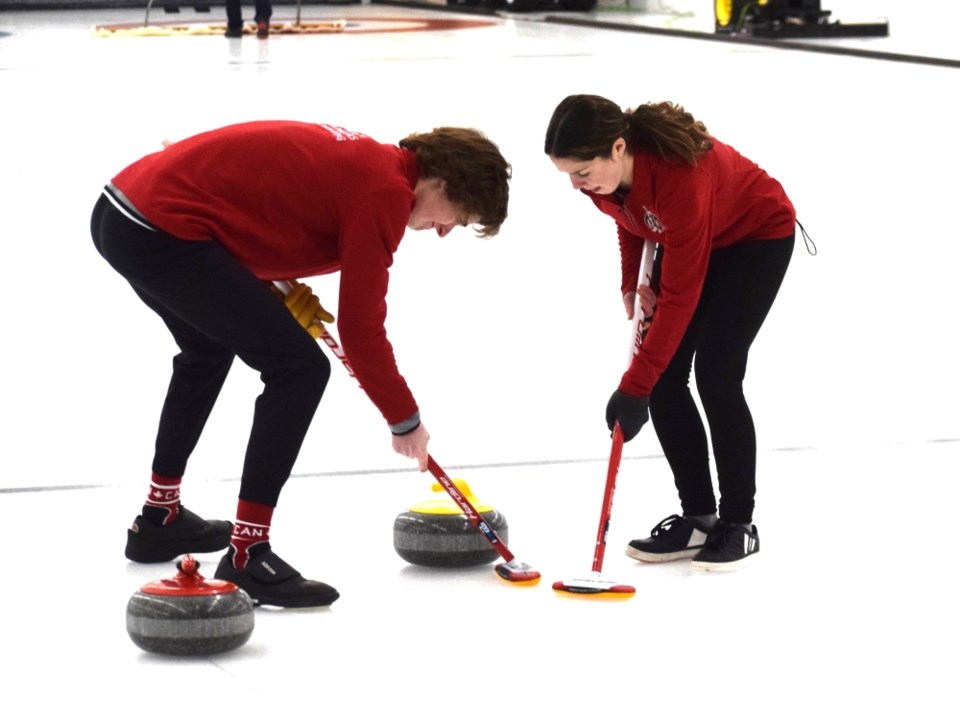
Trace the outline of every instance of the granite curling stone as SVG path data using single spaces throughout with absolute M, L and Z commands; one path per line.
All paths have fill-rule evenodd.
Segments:
M 467 567 L 490 563 L 499 559 L 500 555 L 484 534 L 478 530 L 455 502 L 448 496 L 444 499 L 429 499 L 414 505 L 398 515 L 394 523 L 394 547 L 399 556 L 410 564 L 434 567 Z M 454 484 L 458 488 L 504 544 L 508 544 L 508 525 L 504 516 L 494 508 L 478 503 L 467 483 L 461 479 L 452 479 Z M 434 483 L 431 490 L 445 494 L 443 487 L 438 483 Z
M 249 595 L 233 583 L 216 579 L 207 580 L 198 573 L 199 564 L 192 556 L 186 555 L 177 564 L 178 573 L 175 577 L 145 584 L 128 601 L 126 616 L 128 634 L 138 647 L 152 653 L 182 656 L 202 656 L 219 654 L 237 649 L 249 640 L 254 628 L 254 605 Z

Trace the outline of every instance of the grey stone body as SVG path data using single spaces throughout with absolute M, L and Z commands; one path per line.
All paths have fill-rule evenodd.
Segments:
M 410 564 L 438 567 L 464 567 L 490 563 L 500 558 L 498 551 L 482 533 L 462 514 L 433 514 L 407 510 L 396 517 L 394 525 L 394 548 L 401 557 Z M 507 520 L 495 509 L 480 515 L 504 544 L 509 543 Z
M 211 655 L 228 652 L 238 648 L 248 641 L 254 631 L 254 606 L 248 594 L 241 589 L 229 593 L 206 595 L 156 595 L 139 591 L 130 598 L 127 607 L 127 631 L 134 643 L 143 650 L 154 653 L 186 656 Z

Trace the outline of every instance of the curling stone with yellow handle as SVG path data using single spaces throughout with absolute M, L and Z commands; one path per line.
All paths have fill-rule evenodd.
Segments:
M 394 547 L 398 554 L 409 563 L 416 565 L 439 567 L 465 567 L 492 563 L 500 558 L 497 551 L 448 495 L 443 498 L 434 498 L 417 503 L 398 515 L 394 524 Z M 507 521 L 501 513 L 492 507 L 478 502 L 468 484 L 463 479 L 452 479 L 454 484 L 504 543 L 509 543 Z M 437 493 L 443 493 L 445 489 L 438 483 L 433 483 L 432 490 Z

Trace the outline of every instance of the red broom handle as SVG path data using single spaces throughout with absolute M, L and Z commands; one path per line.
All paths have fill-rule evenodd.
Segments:
M 473 526 L 484 535 L 506 562 L 512 562 L 515 558 L 504 543 L 481 515 L 461 492 L 435 460 L 428 454 L 428 468 L 431 473 L 464 513 Z M 359 382 L 343 349 L 329 332 L 324 324 L 317 319 L 318 324 L 324 329 L 321 339 L 341 362 L 350 376 Z M 292 286 L 289 282 L 278 281 L 274 284 L 285 294 L 289 292 Z
M 619 423 L 614 425 L 612 445 L 609 462 L 600 520 L 597 536 L 592 569 L 597 574 L 601 573 L 612 511 L 613 498 L 623 450 L 624 438 Z
M 482 533 L 505 561 L 509 563 L 514 560 L 514 556 L 492 528 L 462 493 L 434 459 L 428 455 L 428 469 L 463 512 L 474 527 Z
M 612 436 L 612 445 L 609 462 L 592 569 L 597 574 L 601 573 L 611 516 L 615 488 L 622 456 L 624 441 L 623 433 L 619 423 L 615 423 Z M 634 313 L 628 361 L 628 367 L 639 350 L 643 340 L 642 312 L 640 308 L 639 298 L 637 298 Z M 645 240 L 639 273 L 639 284 L 650 285 L 655 251 L 655 243 Z

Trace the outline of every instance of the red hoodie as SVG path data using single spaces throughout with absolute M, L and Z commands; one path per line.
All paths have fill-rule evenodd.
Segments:
M 417 413 L 417 405 L 398 367 L 384 328 L 390 267 L 413 207 L 419 170 L 414 154 L 399 147 L 380 143 L 364 135 L 334 126 L 287 121 L 259 121 L 234 125 L 196 135 L 139 160 L 120 172 L 111 183 L 137 212 L 156 227 L 184 241 L 218 241 L 258 277 L 265 280 L 301 278 L 339 271 L 341 275 L 337 325 L 342 345 L 360 384 L 390 424 L 400 423 Z
M 655 319 L 629 369 L 623 376 L 618 389 L 631 395 L 648 396 L 674 354 L 697 306 L 712 251 L 750 240 L 779 239 L 794 233 L 795 210 L 780 184 L 763 170 L 729 146 L 714 140 L 712 150 L 698 157 L 695 167 L 683 161 L 668 161 L 643 152 L 635 155 L 632 185 L 622 205 L 614 195 L 599 195 L 584 191 L 601 211 L 616 219 L 622 262 L 621 293 L 637 289 L 641 256 L 645 239 L 664 246 Z

